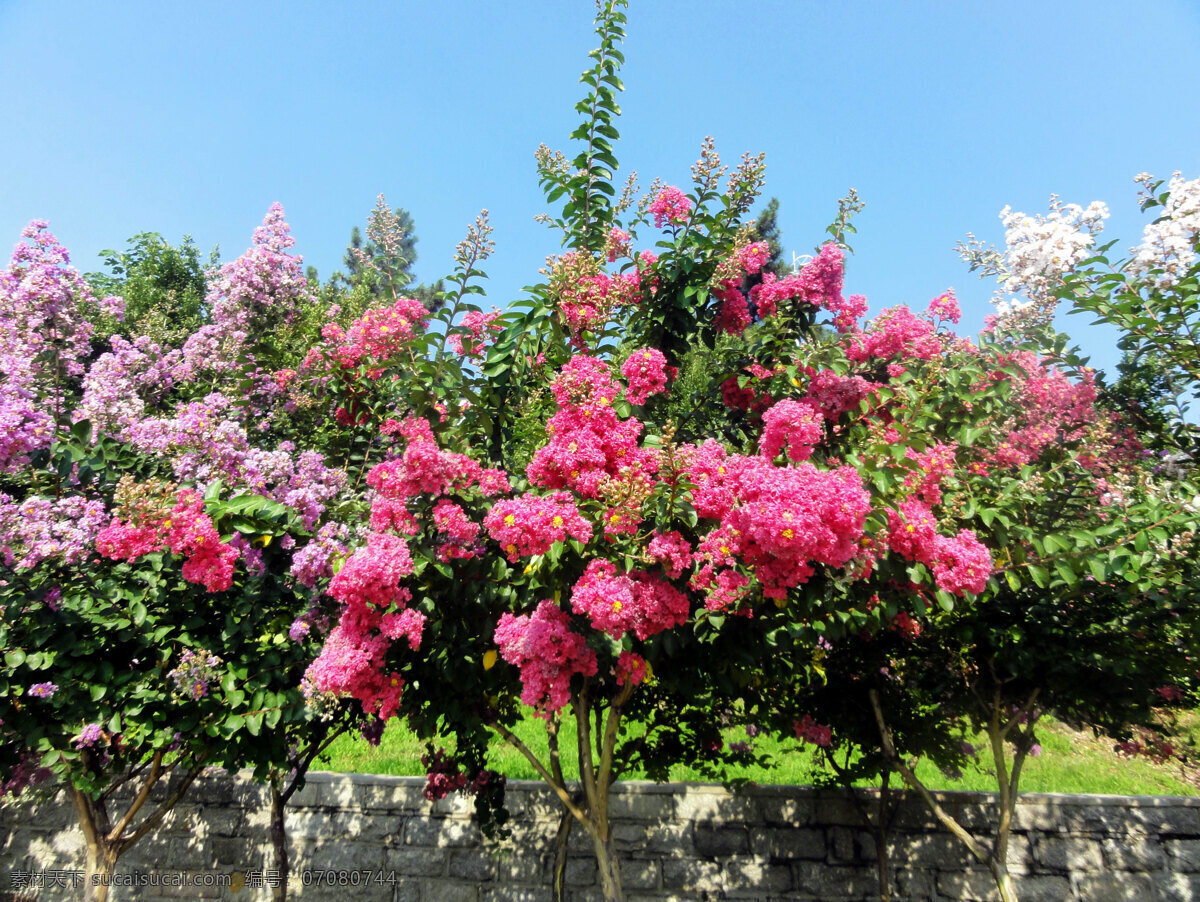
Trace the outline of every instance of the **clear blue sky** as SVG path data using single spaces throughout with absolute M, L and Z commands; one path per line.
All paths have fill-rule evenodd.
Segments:
M 499 249 L 489 264 L 489 300 L 500 307 L 519 295 L 558 240 L 532 219 L 542 208 L 532 155 L 539 142 L 565 149 L 592 34 L 592 4 L 583 0 L 484 2 L 100 3 L 0 0 L 0 246 L 7 248 L 30 218 L 47 218 L 82 270 L 98 268 L 97 252 L 141 231 L 158 231 L 173 242 L 190 232 L 204 250 L 218 243 L 226 260 L 242 251 L 271 202 L 283 202 L 301 253 L 325 275 L 339 264 L 352 226 L 364 222 L 378 192 L 412 212 L 420 239 L 417 275 L 431 281 L 449 269 L 453 247 L 480 208 L 489 207 Z M 1083 204 L 1102 198 L 1114 209 L 1107 232 L 1128 248 L 1141 233 L 1132 178 L 1139 171 L 1200 177 L 1200 100 L 1194 67 L 1200 44 L 1200 4 L 1193 0 L 1005 2 L 632 0 L 618 159 L 647 185 L 656 176 L 685 186 L 702 138 L 711 133 L 728 162 L 746 151 L 767 152 L 768 194 L 781 198 L 781 226 L 787 251 L 810 252 L 849 186 L 867 201 L 846 285 L 877 309 L 897 303 L 920 305 L 949 286 L 957 287 L 971 331 L 979 327 L 993 288 L 967 273 L 950 248 L 967 231 L 1000 242 L 999 208 L 1043 211 L 1050 192 Z M 1104 341 L 1076 317 L 1065 322 L 1101 366 L 1113 361 Z

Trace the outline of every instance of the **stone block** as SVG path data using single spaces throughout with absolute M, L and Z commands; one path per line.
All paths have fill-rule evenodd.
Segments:
M 1063 902 L 1072 898 L 1070 879 L 1064 876 L 1023 876 L 1013 877 L 1019 899 L 1023 902 Z
M 1063 872 L 1098 871 L 1104 869 L 1104 862 L 1100 844 L 1094 840 L 1073 836 L 1046 836 L 1038 838 L 1034 846 L 1034 855 L 1036 862 L 1046 868 Z
M 675 809 L 675 817 L 681 821 L 721 821 L 732 824 L 756 823 L 760 817 L 757 798 L 751 793 L 734 793 L 715 787 L 687 785 L 685 792 L 677 798 Z
M 977 869 L 938 872 L 936 879 L 936 887 L 940 896 L 960 902 L 992 902 L 999 898 L 994 879 L 989 871 Z M 1068 885 L 1068 894 L 1061 897 L 1057 902 L 1063 902 L 1070 898 Z
M 725 826 L 710 821 L 695 824 L 693 836 L 694 848 L 697 855 L 720 857 L 749 852 L 749 830 L 743 825 Z
M 552 892 L 550 888 L 491 887 L 483 890 L 481 897 L 481 902 L 552 902 Z
M 564 878 L 567 885 L 573 887 L 589 887 L 597 883 L 598 867 L 594 858 L 584 857 L 572 857 L 567 860 L 565 869 Z
M 332 838 L 325 841 L 316 843 L 311 847 L 307 857 L 306 867 L 312 870 L 350 870 L 373 871 L 384 868 L 386 849 L 377 842 L 355 842 L 337 838 Z
M 475 846 L 481 842 L 482 835 L 479 827 L 468 821 L 446 818 L 441 819 L 425 818 L 410 818 L 407 823 L 405 831 L 405 842 L 410 845 L 435 846 Z
M 1194 902 L 1200 898 L 1200 875 L 1176 873 L 1169 873 L 1159 878 L 1160 895 L 1163 902 Z
M 872 869 L 853 867 L 837 867 L 815 862 L 801 862 L 792 864 L 795 888 L 802 894 L 827 902 L 838 900 L 858 900 L 872 898 L 871 893 L 878 899 L 878 881 Z
M 1169 860 L 1171 869 L 1187 873 L 1200 873 L 1200 840 L 1186 839 L 1168 839 L 1162 843 Z
M 495 860 L 483 850 L 463 850 L 450 853 L 447 875 L 452 878 L 485 882 L 491 881 L 494 877 L 496 870 Z
M 395 870 L 397 874 L 407 876 L 422 876 L 431 877 L 443 874 L 449 851 L 433 847 L 398 847 L 384 850 L 383 866 L 385 870 Z
M 1101 844 L 1104 860 L 1109 870 L 1138 871 L 1157 871 L 1164 867 L 1167 856 L 1159 841 L 1137 834 L 1116 838 L 1105 838 Z
M 714 862 L 702 861 L 694 859 L 681 858 L 662 861 L 662 873 L 664 890 L 682 890 L 691 893 L 709 892 L 716 893 L 722 889 L 722 873 L 720 865 Z
M 480 895 L 480 889 L 476 884 L 441 880 L 425 880 L 422 886 L 421 902 L 478 902 Z
M 810 799 L 788 796 L 775 792 L 765 792 L 756 799 L 763 823 L 769 826 L 794 827 L 804 826 L 813 823 L 814 809 Z
M 1073 881 L 1078 898 L 1087 902 L 1143 902 L 1157 898 L 1154 879 L 1146 874 L 1118 873 L 1097 875 L 1073 875 Z
M 618 850 L 639 853 L 662 853 L 687 854 L 693 847 L 693 828 L 691 824 L 666 823 L 651 824 L 639 823 L 619 823 L 613 827 L 613 839 Z M 575 830 L 571 833 L 574 841 L 576 832 L 583 836 L 584 842 L 578 847 L 582 850 L 591 850 L 592 846 L 591 842 L 581 830 Z
M 622 888 L 630 890 L 650 890 L 657 889 L 659 885 L 660 865 L 659 861 L 653 859 L 623 858 L 620 863 L 620 869 Z
M 825 832 L 819 829 L 802 828 L 790 829 L 775 827 L 756 827 L 750 829 L 750 851 L 756 855 L 766 856 L 774 860 L 791 860 L 795 859 L 824 860 L 826 856 L 826 839 Z
M 640 794 L 629 791 L 611 792 L 609 800 L 609 817 L 615 820 L 671 821 L 675 819 L 675 796 L 665 793 Z
M 502 883 L 539 883 L 544 879 L 543 875 L 548 873 L 548 855 L 535 851 L 503 849 L 497 854 L 495 865 L 496 880 Z
M 911 835 L 893 840 L 891 847 L 891 859 L 894 863 L 914 867 L 953 869 L 968 866 L 972 860 L 971 854 L 959 840 L 949 833 L 940 832 L 924 835 Z
M 783 892 L 790 890 L 793 885 L 793 875 L 790 866 L 783 864 L 772 864 L 769 859 L 750 856 L 733 856 L 722 861 L 723 869 L 723 889 L 735 897 L 748 897 L 760 898 L 764 893 Z

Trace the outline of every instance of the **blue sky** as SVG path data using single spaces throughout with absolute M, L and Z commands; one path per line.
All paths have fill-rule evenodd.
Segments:
M 0 246 L 15 241 L 28 219 L 47 218 L 82 270 L 98 268 L 97 252 L 141 231 L 158 231 L 173 242 L 190 232 L 204 250 L 218 243 L 225 259 L 241 253 L 271 202 L 283 202 L 301 253 L 325 275 L 339 264 L 352 226 L 364 222 L 378 192 L 412 212 L 420 239 L 417 275 L 431 281 L 449 269 L 453 247 L 480 208 L 490 208 L 498 249 L 489 266 L 489 302 L 502 307 L 531 282 L 558 238 L 532 220 L 542 209 L 532 155 L 539 142 L 565 149 L 592 34 L 592 4 L 583 0 L 491 3 L 414 0 L 385 3 L 43 3 L 0 0 L 0 109 L 7 139 L 0 143 Z M 957 287 L 971 332 L 982 323 L 993 288 L 968 274 L 951 249 L 967 230 L 999 243 L 999 208 L 1044 211 L 1051 191 L 1073 202 L 1107 201 L 1114 211 L 1106 233 L 1128 248 L 1142 231 L 1132 178 L 1139 170 L 1200 176 L 1200 92 L 1194 91 L 1200 4 L 1192 0 L 1005 2 L 632 0 L 618 154 L 624 172 L 637 168 L 644 188 L 655 176 L 683 185 L 705 134 L 731 163 L 744 151 L 767 152 L 767 196 L 779 196 L 784 243 L 789 251 L 810 252 L 851 185 L 865 201 L 846 289 L 866 295 L 875 310 L 897 303 L 920 305 L 949 286 Z M 1063 322 L 1099 365 L 1112 363 L 1111 341 L 1076 317 Z

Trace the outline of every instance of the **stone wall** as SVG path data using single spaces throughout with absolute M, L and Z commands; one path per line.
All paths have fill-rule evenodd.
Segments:
M 559 821 L 555 799 L 537 783 L 515 781 L 508 786 L 514 838 L 501 845 L 488 845 L 471 819 L 471 800 L 456 797 L 432 804 L 421 797 L 424 779 L 316 773 L 289 807 L 293 899 L 413 902 L 550 902 L 552 848 Z M 622 877 L 629 900 L 815 900 L 841 902 L 878 899 L 873 842 L 848 794 L 793 787 L 761 787 L 737 795 L 711 785 L 624 783 L 614 787 L 615 838 L 622 854 Z M 1009 859 L 1024 902 L 1136 900 L 1146 902 L 1200 899 L 1200 799 L 1028 794 L 1020 806 Z M 166 875 L 170 879 L 231 880 L 234 885 L 115 888 L 114 900 L 213 899 L 268 900 L 271 867 L 266 793 L 243 776 L 212 775 L 202 779 L 156 833 L 124 856 L 119 870 L 128 880 Z M 83 846 L 72 808 L 60 799 L 0 807 L 0 900 L 77 899 L 83 892 L 68 887 L 83 864 Z M 993 898 L 989 873 L 973 864 L 946 832 L 937 828 L 917 799 L 905 800 L 895 820 L 892 854 L 898 900 L 981 900 Z M 572 832 L 566 878 L 573 901 L 599 899 L 589 841 L 578 828 Z M 987 827 L 989 795 L 946 793 L 940 800 L 969 827 Z M 58 884 L 37 889 L 18 887 L 32 881 Z

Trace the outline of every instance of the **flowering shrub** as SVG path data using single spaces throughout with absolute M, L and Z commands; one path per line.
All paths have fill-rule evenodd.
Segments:
M 1158 626 L 1132 599 L 1177 583 L 1183 563 L 1161 563 L 1148 549 L 1193 525 L 1143 468 L 1137 441 L 1101 402 L 1097 380 L 1038 337 L 999 324 L 973 339 L 949 331 L 961 312 L 949 291 L 920 311 L 895 306 L 869 319 L 866 298 L 844 294 L 848 201 L 815 257 L 792 274 L 761 273 L 770 253 L 743 222 L 763 184 L 763 158 L 747 156 L 730 172 L 706 139 L 688 187 L 612 185 L 622 2 L 602 3 L 577 157 L 538 149 L 538 171 L 566 246 L 527 297 L 500 314 L 472 305 L 492 244 L 485 214 L 467 232 L 437 311 L 397 295 L 356 311 L 318 305 L 303 278 L 281 207 L 272 207 L 245 254 L 211 274 L 202 323 L 175 348 L 146 336 L 116 336 L 96 348 L 82 310 L 95 303 L 42 223 L 33 225 L 0 283 L 0 336 L 20 352 L 0 358 L 0 471 L 0 545 L 5 656 L 0 777 L 27 780 L 41 759 L 74 787 L 88 816 L 105 820 L 103 788 L 149 762 L 194 775 L 205 762 L 257 766 L 262 775 L 303 767 L 351 713 L 375 742 L 386 720 L 402 716 L 428 744 L 429 798 L 469 790 L 488 829 L 503 824 L 503 783 L 487 770 L 487 746 L 495 735 L 518 746 L 594 844 L 605 897 L 621 898 L 607 802 L 610 783 L 635 763 L 657 777 L 682 760 L 713 773 L 753 752 L 723 741 L 727 726 L 770 727 L 830 753 L 853 742 L 877 768 L 902 761 L 882 712 L 915 701 L 899 715 L 908 751 L 955 763 L 948 735 L 967 721 L 962 674 L 986 674 L 990 717 L 1027 751 L 1054 669 L 1038 669 L 1068 624 L 1084 635 L 1095 614 Z M 1102 214 L 1062 208 L 1013 246 L 1019 284 L 1046 296 L 1086 251 Z M 557 738 L 564 719 L 575 718 L 584 802 L 565 785 Z M 541 760 L 511 729 L 530 710 L 546 725 L 550 756 Z M 1190 189 L 1177 184 L 1166 202 L 1182 235 L 1191 227 Z M 841 712 L 828 687 L 872 701 Z M 1039 633 L 1022 617 L 1039 605 L 1049 626 Z M 1176 278 L 1186 254 L 1177 248 L 1164 272 Z M 1060 260 L 1033 248 L 1035 238 L 1060 248 Z

